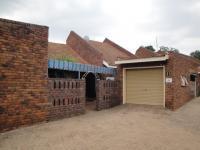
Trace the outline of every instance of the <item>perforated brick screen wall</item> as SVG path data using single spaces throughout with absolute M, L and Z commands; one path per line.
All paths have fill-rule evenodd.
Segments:
M 61 118 L 70 117 L 74 115 L 76 115 L 81 114 L 85 112 L 85 80 L 80 80 L 76 79 L 72 80 L 68 79 L 61 79 L 55 78 L 57 79 L 49 79 L 48 83 L 49 85 L 49 101 L 51 104 L 49 111 L 49 120 L 53 120 Z
M 99 110 L 110 108 L 121 104 L 121 100 L 119 94 L 119 82 L 117 81 L 101 80 L 97 80 L 96 85 L 96 109 Z

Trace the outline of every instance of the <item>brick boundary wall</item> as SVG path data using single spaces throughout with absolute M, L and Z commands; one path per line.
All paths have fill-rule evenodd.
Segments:
M 96 85 L 96 109 L 99 110 L 110 108 L 121 104 L 121 102 L 119 94 L 119 82 L 117 81 L 101 80 L 97 80 Z
M 71 79 L 62 79 L 54 78 L 48 80 L 49 92 L 49 101 L 51 104 L 50 108 L 49 109 L 49 113 L 48 120 L 53 120 L 67 117 L 71 117 L 71 116 L 85 113 L 85 80 Z
M 26 125 L 30 125 L 39 122 L 45 121 L 48 114 L 48 93 L 47 82 L 48 74 L 47 70 L 48 56 L 48 27 L 36 25 L 14 21 L 4 19 L 0 19 L 0 132 L 2 132 Z

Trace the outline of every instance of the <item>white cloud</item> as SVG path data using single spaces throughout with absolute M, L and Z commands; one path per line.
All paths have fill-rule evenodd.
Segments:
M 0 0 L 0 17 L 34 23 L 46 25 L 50 27 L 50 41 L 57 41 L 65 43 L 66 37 L 72 29 L 82 36 L 87 35 L 92 39 L 101 39 L 107 37 L 133 52 L 141 45 L 151 45 L 155 46 L 157 36 L 158 42 L 160 46 L 163 45 L 177 48 L 182 52 L 188 54 L 192 51 L 200 48 L 200 32 L 199 28 L 200 24 L 200 2 L 197 0 L 140 0 L 132 1 L 134 0 L 83 0 L 59 0 L 55 1 L 51 0 L 25 0 L 27 1 L 19 0 Z

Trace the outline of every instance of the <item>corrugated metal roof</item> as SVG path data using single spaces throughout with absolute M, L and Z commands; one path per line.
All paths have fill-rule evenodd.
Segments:
M 51 69 L 56 69 L 72 71 L 88 72 L 97 73 L 108 74 L 112 75 L 116 75 L 116 69 L 112 68 L 103 67 L 92 65 L 76 63 L 66 61 L 54 60 L 50 59 L 52 60 L 48 60 L 48 68 Z

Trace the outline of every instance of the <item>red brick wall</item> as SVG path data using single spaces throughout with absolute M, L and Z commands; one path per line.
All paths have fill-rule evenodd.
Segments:
M 8 130 L 24 125 L 32 124 L 38 122 L 45 121 L 48 113 L 45 106 L 48 104 L 47 77 L 47 59 L 48 54 L 47 50 L 48 38 L 48 27 L 29 24 L 1 19 L 0 20 L 0 131 Z
M 85 60 L 90 64 L 101 66 L 103 65 L 103 55 L 95 49 L 88 44 L 87 42 L 74 32 L 72 31 L 68 37 L 67 42 L 67 44 L 69 44 L 71 48 L 72 48 Z
M 175 79 L 174 81 L 175 76 L 174 71 L 174 55 L 169 55 L 169 59 L 167 60 L 167 64 L 165 66 L 165 77 L 168 78 L 172 78 L 172 83 L 166 83 L 165 81 L 165 107 L 169 109 L 173 109 L 174 105 L 174 85 Z
M 200 74 L 198 74 L 197 79 L 197 90 L 196 88 L 197 92 L 197 95 L 199 98 L 200 94 Z
M 176 53 L 173 53 L 173 52 L 169 54 L 173 59 L 173 68 L 170 70 L 173 70 L 172 74 L 174 82 L 173 83 L 173 91 L 174 89 L 173 96 L 173 108 L 171 109 L 176 109 L 180 107 L 185 103 L 195 97 L 194 92 L 195 89 L 194 82 L 190 81 L 190 74 L 199 72 L 198 71 L 198 67 L 200 64 L 199 62 L 191 58 L 191 57 Z M 186 77 L 189 84 L 186 86 L 181 86 L 181 76 L 185 76 Z M 167 64 L 170 65 L 170 62 Z
M 117 81 L 101 80 L 97 80 L 96 83 L 96 109 L 99 110 L 110 108 L 120 104 L 121 102 L 121 100 L 119 94 L 119 82 Z
M 119 103 L 123 104 L 123 66 L 121 65 L 117 65 L 117 69 L 116 80 L 118 80 L 118 85 L 119 95 L 119 99 L 121 102 Z
M 76 115 L 81 114 L 85 112 L 85 80 L 69 79 L 65 79 L 53 78 L 55 79 L 50 79 L 48 80 L 49 94 L 49 101 L 51 104 L 49 111 L 49 115 L 48 118 L 49 120 L 53 120 L 61 118 L 70 117 L 73 115 Z
M 163 66 L 164 64 L 165 68 L 166 78 L 172 78 L 172 83 L 165 83 L 165 104 L 166 108 L 168 108 L 172 110 L 174 110 L 180 107 L 188 101 L 194 98 L 194 89 L 193 91 L 194 86 L 194 82 L 190 82 L 190 74 L 193 73 L 197 73 L 198 69 L 198 67 L 200 64 L 199 62 L 191 58 L 191 57 L 180 54 L 174 53 L 175 52 L 170 52 L 169 54 L 169 58 L 166 63 L 161 62 L 149 63 L 128 64 L 126 65 L 118 65 L 118 71 L 117 78 L 120 82 L 120 88 L 121 100 L 123 97 L 123 89 L 122 91 L 123 84 L 123 80 L 122 76 L 123 72 L 123 68 L 132 67 L 138 67 L 159 66 Z M 181 86 L 181 75 L 186 77 L 189 84 L 190 85 L 185 86 Z

